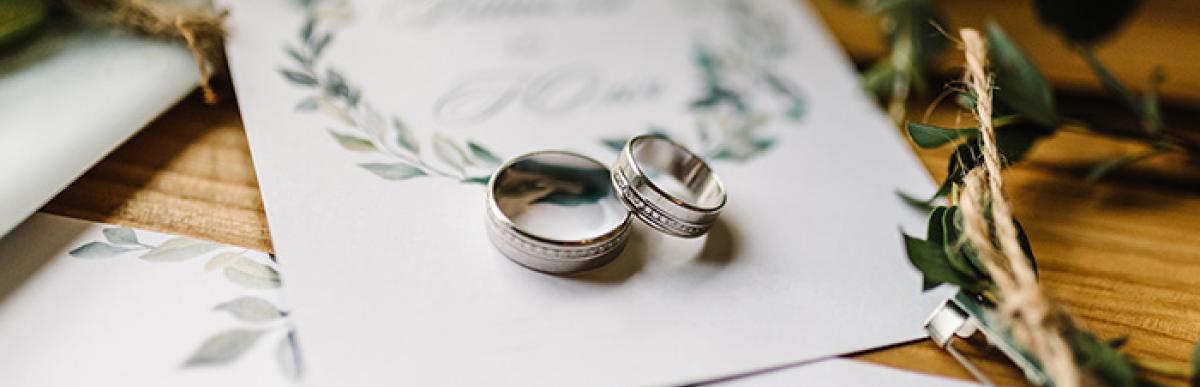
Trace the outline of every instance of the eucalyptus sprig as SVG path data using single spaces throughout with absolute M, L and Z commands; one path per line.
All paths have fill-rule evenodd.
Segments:
M 1114 171 L 1162 155 L 1174 153 L 1195 157 L 1200 155 L 1200 131 L 1190 128 L 1175 128 L 1164 114 L 1158 92 L 1159 87 L 1165 80 L 1165 71 L 1160 68 L 1151 70 L 1144 92 L 1138 94 L 1120 82 L 1095 54 L 1095 46 L 1113 35 L 1140 3 L 1136 0 L 1091 1 L 1075 0 L 1034 0 L 1034 6 L 1039 20 L 1060 33 L 1070 51 L 1080 56 L 1101 83 L 1125 108 L 1121 120 L 1113 120 L 1113 112 L 1079 111 L 1062 111 L 1056 104 L 1053 90 L 1042 74 L 999 26 L 993 23 L 988 25 L 989 58 L 996 74 L 997 126 L 1006 127 L 997 133 L 1001 141 L 1001 149 L 1010 163 L 1020 160 L 1033 144 L 1059 130 L 1068 130 L 1136 141 L 1145 144 L 1145 149 L 1112 159 L 1095 166 L 1086 179 L 1095 182 Z M 889 110 L 898 122 L 902 117 L 897 115 L 909 95 L 905 90 L 923 88 L 929 76 L 931 60 L 947 42 L 936 26 L 944 25 L 944 19 L 932 0 L 857 0 L 856 4 L 880 18 L 890 49 L 889 54 L 863 73 L 865 88 L 881 98 L 889 97 Z M 917 142 L 921 147 L 935 147 L 965 136 L 954 136 L 955 128 L 915 127 L 910 122 L 908 131 L 929 132 L 914 134 L 925 138 L 954 137 L 946 142 Z M 969 96 L 959 95 L 956 102 L 968 107 L 973 103 Z M 950 187 L 944 183 L 938 196 L 945 195 Z
M 927 74 L 936 56 L 945 50 L 947 43 L 938 29 L 938 25 L 945 25 L 942 14 L 931 0 L 842 0 L 846 3 L 855 5 L 866 12 L 877 16 L 889 49 L 888 54 L 876 61 L 863 75 L 865 89 L 882 98 L 889 98 L 888 112 L 897 123 L 904 119 L 907 101 L 912 94 L 925 95 L 930 89 Z
M 1136 358 L 1119 350 L 1127 339 L 1102 340 L 1075 323 L 1066 312 L 1054 307 L 1045 297 L 1008 298 L 1005 289 L 1019 293 L 1030 290 L 1041 293 L 1036 281 L 1036 262 L 1026 233 L 1016 219 L 1008 220 L 1010 212 L 1003 194 L 999 169 L 1023 158 L 1036 140 L 1053 133 L 1062 120 L 1053 107 L 1053 99 L 1044 79 L 996 24 L 987 28 L 987 50 L 984 54 L 979 33 L 963 33 L 973 65 L 955 99 L 979 118 L 980 125 L 970 128 L 945 128 L 913 123 L 907 125 L 908 135 L 922 149 L 955 144 L 955 150 L 949 161 L 949 173 L 935 197 L 927 201 L 908 199 L 916 204 L 928 206 L 940 196 L 945 196 L 950 205 L 931 208 L 926 239 L 903 235 L 909 261 L 922 273 L 925 289 L 944 284 L 952 284 L 982 302 L 1022 317 L 1023 321 L 1010 327 L 1016 333 L 1020 327 L 1032 349 L 1048 342 L 1029 335 L 1034 326 L 1038 335 L 1050 333 L 1063 350 L 1046 352 L 1061 361 L 1048 363 L 1068 370 L 1060 381 L 1067 385 L 1096 384 L 1115 386 L 1153 385 L 1148 376 L 1155 373 L 1190 379 L 1194 385 L 1200 384 L 1200 345 L 1196 346 L 1197 357 L 1191 366 L 1167 364 Z M 1002 266 L 997 262 L 1019 263 L 1018 254 L 1029 260 L 1027 288 L 1014 283 L 1014 266 Z M 993 72 L 985 75 L 980 64 L 985 56 Z M 981 180 L 988 180 L 990 193 L 980 194 Z M 1012 228 L 1010 233 L 995 232 L 1003 227 Z M 1023 313 L 1025 307 L 1036 313 Z

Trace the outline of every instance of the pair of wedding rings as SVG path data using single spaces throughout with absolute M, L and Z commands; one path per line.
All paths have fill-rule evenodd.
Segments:
M 681 145 L 659 135 L 641 135 L 628 140 L 611 170 L 592 158 L 568 151 L 540 151 L 519 156 L 501 165 L 489 180 L 487 229 L 490 240 L 509 259 L 533 270 L 558 274 L 582 271 L 603 266 L 621 253 L 629 237 L 632 222 L 630 213 L 657 231 L 682 238 L 696 238 L 708 232 L 726 202 L 726 190 L 709 166 L 699 157 Z

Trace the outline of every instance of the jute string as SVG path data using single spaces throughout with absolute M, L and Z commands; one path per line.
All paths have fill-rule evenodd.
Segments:
M 1070 322 L 1069 317 L 1052 303 L 1039 286 L 1037 277 L 1018 240 L 1018 232 L 1013 220 L 1010 207 L 1004 195 L 1004 184 L 1001 173 L 1002 160 L 997 147 L 992 117 L 992 79 L 987 72 L 987 47 L 977 30 L 963 28 L 960 32 L 967 62 L 964 82 L 977 97 L 975 114 L 981 132 L 982 164 L 969 171 L 964 178 L 964 189 L 959 193 L 958 204 L 964 220 L 964 236 L 976 250 L 994 282 L 1000 295 L 998 309 L 1001 318 L 1008 326 L 1017 342 L 1040 360 L 1045 370 L 1059 387 L 1076 387 L 1082 384 L 1081 374 L 1073 359 L 1073 354 L 1063 335 Z
M 106 23 L 141 35 L 180 42 L 186 45 L 193 55 L 200 75 L 200 86 L 203 91 L 205 101 L 210 104 L 215 103 L 217 97 L 210 84 L 211 79 L 218 66 L 224 62 L 222 44 L 226 34 L 222 23 L 227 12 L 214 10 L 210 5 L 192 7 L 173 4 L 155 0 L 63 0 L 64 5 L 73 12 L 83 17 L 96 19 Z

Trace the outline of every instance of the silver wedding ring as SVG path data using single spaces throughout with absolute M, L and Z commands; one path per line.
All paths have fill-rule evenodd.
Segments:
M 660 135 L 642 135 L 630 139 L 625 145 L 611 171 L 612 186 L 632 213 L 644 222 L 662 232 L 680 237 L 691 238 L 703 235 L 710 229 L 727 200 L 726 190 L 720 180 L 703 160 L 682 146 Z
M 526 267 L 539 271 L 558 274 L 582 271 L 602 266 L 620 254 L 628 239 L 631 220 L 628 211 L 613 192 L 608 168 L 598 161 L 576 153 L 561 151 L 540 151 L 519 156 L 501 165 L 491 177 L 488 188 L 488 235 L 492 243 L 508 258 Z

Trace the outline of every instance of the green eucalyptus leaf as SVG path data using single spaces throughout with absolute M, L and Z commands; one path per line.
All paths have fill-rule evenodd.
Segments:
M 1039 71 L 1026 56 L 1009 38 L 997 23 L 988 23 L 987 28 L 988 52 L 991 67 L 995 73 L 995 97 L 1000 103 L 1015 110 L 1034 122 L 1046 127 L 1057 127 L 1059 119 L 1056 113 L 1052 91 L 1048 83 Z
M 72 257 L 89 259 L 100 258 L 110 258 L 136 249 L 132 247 L 115 246 L 104 242 L 93 241 L 72 250 L 68 253 Z
M 358 165 L 384 179 L 395 181 L 405 180 L 416 177 L 427 176 L 426 172 L 421 169 L 405 163 L 364 163 Z
M 925 212 L 932 211 L 934 207 L 932 205 L 940 195 L 936 195 L 930 199 L 921 199 L 913 196 L 901 191 L 896 191 L 896 193 L 904 203 L 913 208 Z
M 368 139 L 352 135 L 338 133 L 332 130 L 327 130 L 332 137 L 344 148 L 351 151 L 364 152 L 376 151 L 377 149 L 374 143 Z
M 303 86 L 311 87 L 317 85 L 318 83 L 317 79 L 312 75 L 298 71 L 286 69 L 279 69 L 280 73 L 293 84 Z
M 907 132 L 915 144 L 922 148 L 936 148 L 956 140 L 965 137 L 970 138 L 978 136 L 978 130 L 974 129 L 963 129 L 945 128 L 931 125 L 908 122 L 906 125 Z
M 1140 4 L 1141 0 L 1035 0 L 1034 4 L 1037 15 L 1041 22 L 1057 30 L 1072 42 L 1083 44 L 1093 44 L 1111 35 L 1124 22 L 1133 14 L 1133 10 Z
M 1088 374 L 1096 378 L 1101 385 L 1110 386 L 1131 387 L 1138 386 L 1138 380 L 1135 368 L 1127 356 L 1121 353 L 1105 342 L 1099 339 L 1090 333 L 1083 331 L 1075 331 L 1070 338 L 1076 361 Z
M 221 364 L 227 363 L 237 359 L 253 346 L 264 331 L 253 329 L 231 329 L 215 334 L 207 339 L 196 349 L 185 363 L 184 367 Z
M 140 245 L 135 231 L 129 228 L 123 227 L 110 227 L 102 230 L 103 234 L 108 241 L 114 244 L 121 245 Z
M 211 242 L 182 237 L 175 237 L 153 248 L 139 257 L 143 260 L 157 262 L 174 262 L 186 260 L 198 257 L 213 251 L 221 247 L 221 245 Z
M 415 154 L 420 154 L 420 146 L 418 141 L 410 128 L 402 121 L 397 117 L 393 117 L 392 122 L 393 127 L 396 132 L 397 144 Z
M 265 322 L 275 320 L 283 317 L 287 314 L 268 301 L 258 297 L 252 296 L 244 296 L 236 299 L 219 304 L 213 309 L 227 312 L 242 321 L 249 322 Z
M 982 285 L 976 281 L 964 276 L 952 267 L 942 247 L 921 239 L 911 237 L 903 234 L 907 255 L 911 264 L 921 272 L 924 280 L 924 289 L 928 291 L 933 286 L 944 283 L 954 284 L 971 291 L 977 291 L 981 289 Z
M 467 144 L 470 151 L 476 160 L 491 166 L 496 166 L 502 163 L 502 160 L 486 148 L 474 142 L 469 141 Z
M 928 224 L 927 243 L 933 244 L 942 248 L 948 264 L 963 277 L 969 278 L 974 282 L 984 278 L 983 272 L 978 270 L 964 253 L 962 249 L 963 244 L 958 243 L 960 232 L 954 220 L 958 213 L 957 207 L 944 207 L 940 206 L 934 208 L 929 217 Z
M 1017 232 L 1018 241 L 1025 255 L 1029 262 L 1031 268 L 1036 276 L 1038 273 L 1038 267 L 1036 259 L 1033 253 L 1032 246 L 1024 229 L 1020 222 L 1013 218 L 1013 222 Z

